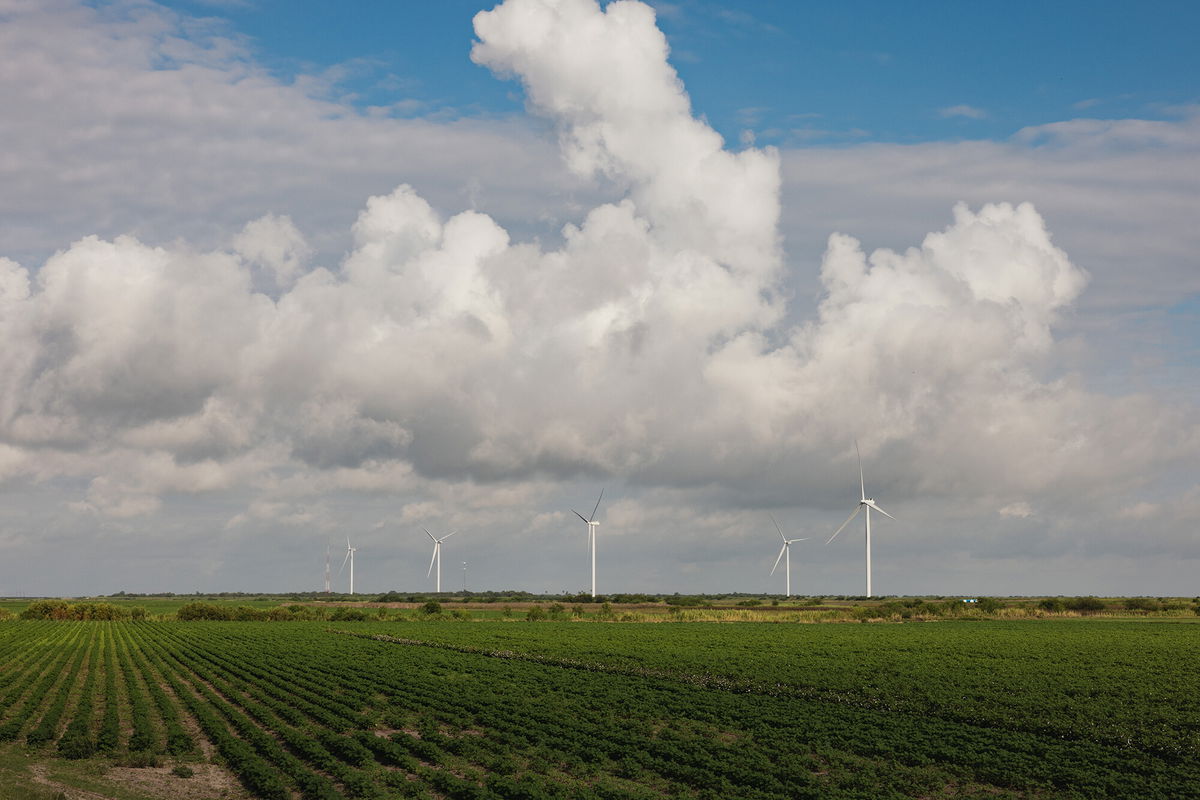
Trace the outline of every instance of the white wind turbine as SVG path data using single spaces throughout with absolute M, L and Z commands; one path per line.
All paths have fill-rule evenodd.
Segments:
M 792 543 L 807 540 L 807 538 L 786 539 L 777 521 L 771 515 L 771 519 L 780 534 L 783 544 L 770 574 L 773 575 L 778 566 L 781 559 L 785 559 L 786 589 L 786 597 L 791 598 L 790 583 L 790 547 Z
M 591 565 L 591 597 L 596 597 L 595 567 L 596 545 L 596 529 L 600 524 L 594 520 L 604 493 L 603 487 L 590 518 L 586 518 L 581 514 L 573 509 L 572 510 L 588 527 L 588 547 L 590 555 Z
M 434 568 L 435 562 L 437 567 L 436 590 L 440 594 L 440 582 L 441 572 L 440 559 L 441 545 L 443 541 L 456 533 L 456 529 L 439 538 L 435 538 L 427 529 L 421 528 L 434 543 L 434 547 L 433 554 L 427 576 L 428 578 L 432 573 Z
M 327 546 L 325 559 L 324 590 L 325 594 L 329 594 L 331 590 L 330 551 L 330 545 L 327 541 Z
M 351 546 L 349 538 L 347 536 L 347 552 L 338 574 L 339 578 L 348 563 L 350 568 L 349 575 L 349 594 L 354 595 L 354 554 L 357 550 Z
M 855 440 L 856 451 L 860 470 L 860 500 L 858 505 L 852 513 L 835 532 L 825 544 L 829 544 L 861 510 L 866 509 L 865 524 L 866 581 L 866 597 L 872 596 L 871 573 L 871 524 L 870 513 L 872 509 L 894 520 L 896 519 L 877 505 L 873 498 L 866 497 L 861 460 L 861 453 Z

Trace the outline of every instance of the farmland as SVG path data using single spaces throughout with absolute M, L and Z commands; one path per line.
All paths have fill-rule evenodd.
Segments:
M 38 775 L 60 787 L 87 787 L 92 797 L 433 798 L 559 798 L 1200 797 L 1200 627 L 1171 621 L 1074 620 L 1030 622 L 993 621 L 895 625 L 473 623 L 449 622 L 88 622 L 12 621 L 0 623 L 0 792 Z M 138 764 L 157 764 L 158 785 L 136 779 Z M 199 791 L 216 771 L 231 778 L 221 790 Z

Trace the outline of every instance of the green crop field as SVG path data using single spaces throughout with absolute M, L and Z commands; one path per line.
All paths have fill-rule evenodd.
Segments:
M 1173 621 L 1027 621 L 946 622 L 896 625 L 376 622 L 105 622 L 9 621 L 0 623 L 0 797 L 22 797 L 201 798 L 814 798 L 1200 798 L 1200 627 Z

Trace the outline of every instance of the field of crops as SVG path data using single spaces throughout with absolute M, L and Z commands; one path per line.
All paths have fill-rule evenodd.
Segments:
M 785 625 L 389 622 L 385 623 L 51 622 L 0 623 L 0 750 L 20 751 L 28 762 L 113 763 L 134 753 L 157 754 L 166 766 L 221 762 L 251 796 L 266 798 L 824 798 L 959 797 L 1187 798 L 1200 796 L 1200 626 L 1165 622 L 1089 622 Z M 167 783 L 158 797 L 186 796 Z

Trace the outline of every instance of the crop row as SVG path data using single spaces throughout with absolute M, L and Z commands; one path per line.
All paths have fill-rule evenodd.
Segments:
M 895 626 L 884 635 L 871 626 L 768 626 L 775 639 L 757 626 L 420 625 L 420 643 L 411 625 L 363 626 L 366 637 L 345 635 L 310 623 L 281 623 L 267 629 L 229 623 L 19 623 L 0 625 L 0 736 L 19 737 L 36 748 L 55 740 L 64 756 L 76 746 L 115 750 L 122 716 L 132 734 L 124 746 L 194 758 L 197 728 L 246 787 L 258 797 L 315 799 L 412 797 L 616 800 L 620 798 L 879 798 L 936 795 L 958 786 L 1014 797 L 1200 798 L 1200 765 L 1158 745 L 1156 726 L 1173 723 L 1185 744 L 1196 731 L 1176 675 L 1153 665 L 1170 650 L 1187 655 L 1191 640 L 1173 637 L 1188 626 L 1161 626 L 1157 643 L 1130 636 L 1141 655 L 1084 624 L 1060 628 L 1058 640 L 1027 638 L 1019 658 L 1005 626 Z M 1077 736 L 1063 736 L 1042 711 L 1022 713 L 1024 700 L 1009 698 L 1019 675 L 1048 681 L 1083 657 L 1071 647 L 1103 662 L 1090 668 L 1089 676 L 1128 675 L 1126 661 L 1150 668 L 1141 687 L 1121 693 L 1103 680 L 1091 685 L 1094 703 L 1120 696 L 1141 706 L 1105 716 L 1070 693 L 1079 683 L 1064 675 L 1058 694 L 1041 684 L 1029 691 L 1092 726 Z M 1154 722 L 1119 745 L 1112 740 L 1135 712 Z M 913 689 L 916 679 L 948 683 L 962 695 L 953 707 L 944 688 Z M 1184 704 L 1185 714 L 1158 706 L 1160 697 Z M 953 665 L 972 674 L 953 677 Z
M 672 678 L 708 687 L 777 697 L 790 696 L 869 709 L 935 717 L 951 722 L 1138 749 L 1182 761 L 1200 758 L 1200 643 L 1191 624 L 1061 621 L 1032 625 L 1020 622 L 946 623 L 919 625 L 824 625 L 814 626 L 674 624 L 666 628 L 649 625 L 361 625 L 354 629 L 475 653 L 534 661 L 572 669 Z

